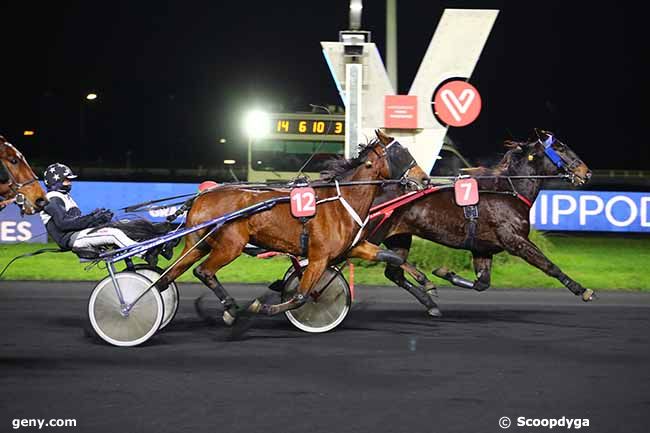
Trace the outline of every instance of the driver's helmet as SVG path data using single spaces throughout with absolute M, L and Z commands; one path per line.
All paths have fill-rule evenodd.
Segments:
M 60 163 L 55 163 L 48 166 L 44 173 L 44 181 L 45 185 L 49 191 L 56 191 L 62 189 L 63 182 L 67 179 L 73 179 L 77 177 L 68 166 Z

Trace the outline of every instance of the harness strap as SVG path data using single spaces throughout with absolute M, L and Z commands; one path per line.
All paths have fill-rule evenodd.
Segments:
M 430 186 L 422 190 L 409 192 L 386 202 L 380 204 L 371 208 L 369 214 L 371 220 L 382 217 L 369 236 L 370 239 L 377 233 L 379 229 L 388 219 L 396 209 L 420 198 L 446 187 L 447 186 L 437 186 L 439 187 Z
M 317 205 L 322 203 L 336 200 L 340 201 L 343 206 L 348 213 L 356 223 L 360 226 L 358 231 L 350 247 L 354 247 L 359 240 L 361 236 L 362 232 L 370 218 L 369 213 L 365 220 L 362 220 L 358 213 L 354 209 L 342 195 L 340 189 L 338 181 L 335 180 L 335 184 L 337 191 L 337 196 L 324 199 L 317 201 Z
M 463 207 L 464 215 L 467 221 L 467 235 L 463 243 L 463 248 L 470 250 L 472 250 L 474 246 L 478 221 L 479 214 L 478 205 L 472 205 Z
M 520 199 L 522 201 L 530 208 L 532 208 L 533 205 L 529 199 L 519 193 L 516 193 L 516 197 Z
M 366 217 L 366 222 L 362 221 L 358 214 L 341 194 L 338 182 L 335 182 L 338 197 L 341 203 L 348 212 L 355 222 L 361 226 L 364 226 L 367 221 Z

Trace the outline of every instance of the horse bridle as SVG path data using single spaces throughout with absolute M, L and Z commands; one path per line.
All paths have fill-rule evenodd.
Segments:
M 567 160 L 566 158 L 555 151 L 552 146 L 557 141 L 555 137 L 549 134 L 547 138 L 543 141 L 540 139 L 537 140 L 544 146 L 544 152 L 548 158 L 552 161 L 554 165 L 568 173 L 573 174 L 573 170 L 584 162 L 577 158 L 571 160 Z
M 1 159 L 2 165 L 7 174 L 9 179 L 8 186 L 10 190 L 13 195 L 13 200 L 24 212 L 25 204 L 28 202 L 35 210 L 38 207 L 28 199 L 21 191 L 21 189 L 30 185 L 34 183 L 38 182 L 38 177 L 35 176 L 31 179 L 26 182 L 22 183 L 18 182 L 15 176 L 7 166 L 4 159 Z
M 389 144 L 385 145 L 380 141 L 379 144 L 384 148 L 384 153 L 380 155 L 373 146 L 372 151 L 380 158 L 387 158 L 388 164 L 389 179 L 402 179 L 408 171 L 418 163 L 415 160 L 405 147 L 400 144 L 397 140 L 393 139 Z M 399 176 L 394 176 L 393 172 L 400 172 Z M 399 146 L 392 146 L 396 144 Z

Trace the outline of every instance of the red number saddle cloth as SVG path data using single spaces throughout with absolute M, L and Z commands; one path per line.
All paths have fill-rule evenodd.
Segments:
M 299 187 L 291 190 L 290 194 L 291 212 L 293 216 L 297 218 L 308 217 L 313 217 L 316 212 L 316 197 L 315 190 L 310 187 Z
M 479 200 L 479 192 L 477 180 L 473 178 L 462 178 L 457 180 L 454 184 L 455 199 L 457 206 L 469 206 L 476 205 Z

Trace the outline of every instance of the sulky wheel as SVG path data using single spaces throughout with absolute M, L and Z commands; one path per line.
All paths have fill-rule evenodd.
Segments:
M 348 283 L 340 271 L 335 266 L 330 266 L 325 271 L 323 275 L 312 291 L 312 295 L 306 303 L 299 308 L 285 312 L 288 319 L 294 326 L 306 332 L 315 333 L 326 332 L 335 328 L 344 320 L 350 310 L 351 302 L 351 293 Z M 287 300 L 293 296 L 299 286 L 299 280 L 297 272 L 293 270 L 287 278 L 282 294 L 283 301 Z
M 120 302 L 112 278 L 108 276 L 99 282 L 92 291 L 88 304 L 88 316 L 93 329 L 97 336 L 108 343 L 117 346 L 136 346 L 146 341 L 157 332 L 162 322 L 164 315 L 164 305 L 160 293 L 154 288 L 150 289 L 132 308 L 127 314 L 122 314 Z M 137 273 L 128 271 L 117 273 L 115 277 L 125 302 L 128 304 L 132 302 L 150 286 L 151 280 Z
M 160 293 L 164 304 L 164 317 L 160 329 L 164 328 L 172 321 L 176 314 L 179 306 L 179 291 L 175 282 L 171 282 L 165 290 Z M 138 264 L 134 266 L 135 272 L 146 277 L 154 283 L 160 276 L 164 270 L 159 267 L 153 267 L 147 264 Z

